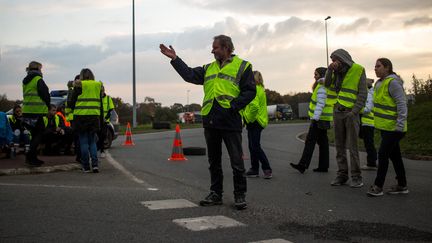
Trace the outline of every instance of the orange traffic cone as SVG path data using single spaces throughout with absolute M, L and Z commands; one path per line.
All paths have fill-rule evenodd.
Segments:
M 133 146 L 135 145 L 132 140 L 132 136 L 130 124 L 128 121 L 127 128 L 125 134 L 126 138 L 125 142 L 122 144 L 125 146 Z
M 178 161 L 188 160 L 184 157 L 182 146 L 182 141 L 180 135 L 180 128 L 178 123 L 176 126 L 176 132 L 173 144 L 173 147 L 171 157 L 167 159 L 169 160 Z

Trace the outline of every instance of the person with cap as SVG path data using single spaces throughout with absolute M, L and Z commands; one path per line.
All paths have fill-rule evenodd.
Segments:
M 247 183 L 243 158 L 242 145 L 242 118 L 240 114 L 240 110 L 253 100 L 256 94 L 256 87 L 252 71 L 252 65 L 247 61 L 240 59 L 237 55 L 233 55 L 234 46 L 230 37 L 225 35 L 219 35 L 214 37 L 211 53 L 214 55 L 215 61 L 202 66 L 191 68 L 180 59 L 173 48 L 160 44 L 160 49 L 163 54 L 171 59 L 171 64 L 184 80 L 188 82 L 204 86 L 204 98 L 201 112 L 203 119 L 203 123 L 205 139 L 207 144 L 210 175 L 211 179 L 210 193 L 204 199 L 199 202 L 201 206 L 221 205 L 223 192 L 222 149 L 222 140 L 225 144 L 230 158 L 231 166 L 233 170 L 234 192 L 234 204 L 236 209 L 241 210 L 247 207 L 246 199 Z
M 314 76 L 315 81 L 312 87 L 313 91 L 309 105 L 309 111 L 310 123 L 309 130 L 305 142 L 305 144 L 302 155 L 298 164 L 290 163 L 291 166 L 302 174 L 309 168 L 316 143 L 319 147 L 319 154 L 318 167 L 312 170 L 315 172 L 328 172 L 329 164 L 329 145 L 327 131 L 331 127 L 331 123 L 333 120 L 333 106 L 335 102 L 336 94 L 334 91 L 324 86 L 324 77 L 327 69 L 324 67 L 319 67 L 315 69 Z
M 33 139 L 42 131 L 36 125 L 38 119 L 44 116 L 48 113 L 48 109 L 50 105 L 50 95 L 49 90 L 42 77 L 42 64 L 35 61 L 31 61 L 26 69 L 28 75 L 23 80 L 23 103 L 22 107 L 23 117 L 23 121 L 28 124 L 32 137 L 30 144 L 30 149 L 26 156 L 26 163 L 31 167 L 39 166 L 45 162 L 37 158 L 37 150 L 39 145 L 38 140 Z
M 334 124 L 336 151 L 336 158 L 338 166 L 337 176 L 331 183 L 332 186 L 339 186 L 343 185 L 348 181 L 349 169 L 346 149 L 349 149 L 350 157 L 351 181 L 350 186 L 353 188 L 359 188 L 364 185 L 361 173 L 358 148 L 358 138 L 360 122 L 359 115 L 360 111 L 365 105 L 367 95 L 366 76 L 364 67 L 354 62 L 350 54 L 345 49 L 338 49 L 332 53 L 330 57 L 332 61 L 328 67 L 325 77 L 325 86 L 329 89 L 335 91 L 337 95 L 336 102 L 334 106 Z

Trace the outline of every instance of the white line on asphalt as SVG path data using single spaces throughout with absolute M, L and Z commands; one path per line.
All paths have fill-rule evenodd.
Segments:
M 305 143 L 305 141 L 301 139 L 300 138 L 301 135 L 308 132 L 304 131 L 302 132 L 301 132 L 296 135 L 296 139 L 299 141 L 303 143 Z
M 169 199 L 171 200 L 166 200 L 148 201 L 144 201 L 140 202 L 141 204 L 145 206 L 151 210 L 170 209 L 184 208 L 197 207 L 197 205 L 185 199 Z
M 40 187 L 57 188 L 63 188 L 80 189 L 92 189 L 96 187 L 82 186 L 76 186 L 58 185 L 40 184 L 26 184 L 8 183 L 0 183 L 0 186 L 15 186 L 32 187 Z
M 260 241 L 250 242 L 251 243 L 293 243 L 293 242 L 278 238 L 277 239 L 273 239 Z
M 106 151 L 106 158 L 110 164 L 127 176 L 130 179 L 135 182 L 139 184 L 141 184 L 147 187 L 147 190 L 154 191 L 155 191 L 159 190 L 148 183 L 140 179 L 135 176 L 130 172 L 114 159 L 108 151 Z
M 202 216 L 204 217 L 191 218 L 175 219 L 172 221 L 180 226 L 181 226 L 193 231 L 198 231 L 214 229 L 230 227 L 243 226 L 245 226 L 245 224 L 239 222 L 233 219 L 229 218 L 225 216 Z

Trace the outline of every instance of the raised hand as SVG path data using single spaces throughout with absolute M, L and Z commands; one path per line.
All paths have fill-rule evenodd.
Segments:
M 173 60 L 177 57 L 176 53 L 174 49 L 170 44 L 168 49 L 164 44 L 160 44 L 160 49 L 161 53 L 170 58 Z

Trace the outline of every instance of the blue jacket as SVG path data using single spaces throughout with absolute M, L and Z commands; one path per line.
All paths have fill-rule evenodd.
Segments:
M 13 135 L 12 130 L 9 123 L 8 119 L 5 113 L 4 112 L 0 112 L 0 146 L 6 145 L 11 143 L 13 139 Z

